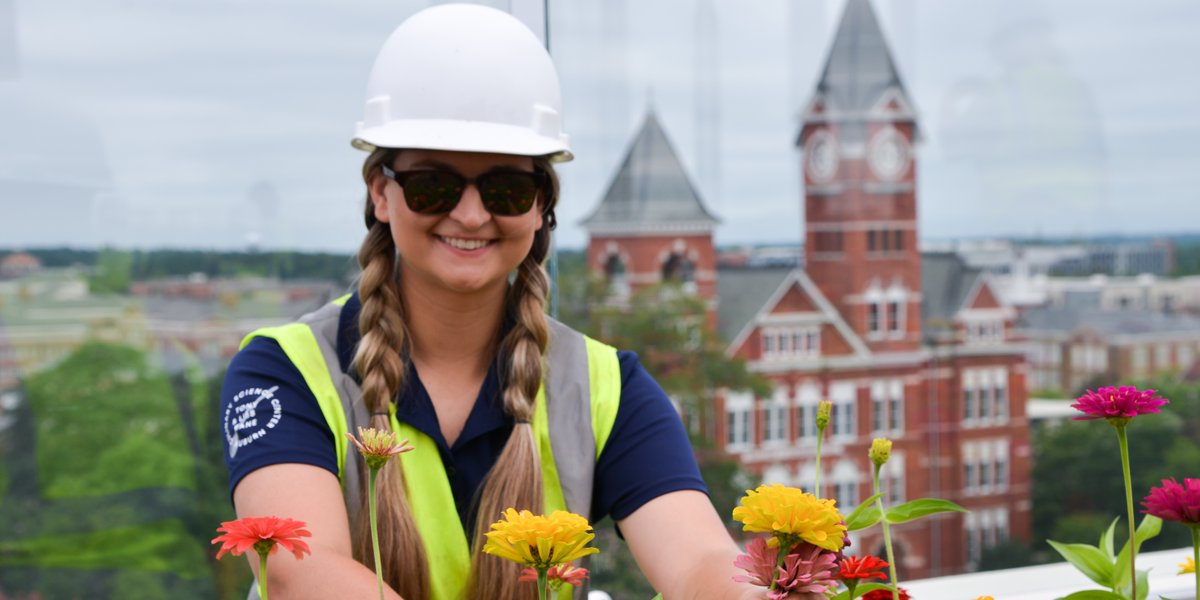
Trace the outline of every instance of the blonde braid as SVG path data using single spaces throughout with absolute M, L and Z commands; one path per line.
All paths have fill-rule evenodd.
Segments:
M 535 165 L 549 175 L 543 202 L 539 204 L 544 214 L 543 227 L 535 235 L 531 249 L 519 267 L 514 281 L 509 290 L 507 305 L 510 319 L 514 324 L 499 346 L 504 387 L 502 392 L 505 410 L 515 419 L 514 428 L 500 456 L 487 476 L 481 492 L 473 543 L 471 576 L 467 597 L 524 600 L 536 597 L 536 590 L 517 581 L 521 571 L 513 564 L 482 552 L 488 527 L 506 508 L 527 509 L 537 513 L 544 512 L 542 476 L 537 444 L 532 427 L 536 399 L 543 377 L 543 358 L 549 341 L 549 326 L 544 312 L 550 284 L 543 263 L 550 248 L 550 231 L 555 224 L 553 211 L 558 195 L 557 179 L 548 161 L 538 159 Z
M 360 340 L 354 356 L 354 368 L 361 378 L 362 400 L 370 416 L 370 427 L 391 431 L 390 404 L 404 383 L 409 342 L 397 280 L 394 242 L 389 226 L 375 218 L 373 203 L 368 195 L 364 216 L 368 231 L 357 256 L 363 272 L 359 281 L 359 294 L 362 308 L 359 317 Z M 430 594 L 429 574 L 423 545 L 406 497 L 401 460 L 391 460 L 377 478 L 377 515 L 379 527 L 381 559 L 388 584 L 407 600 L 427 600 Z M 361 502 L 353 525 L 355 557 L 369 567 L 374 568 L 367 505 L 367 479 L 363 477 Z M 390 151 L 378 149 L 369 156 L 363 167 L 364 180 L 369 185 L 373 177 L 379 176 L 379 165 L 390 157 Z

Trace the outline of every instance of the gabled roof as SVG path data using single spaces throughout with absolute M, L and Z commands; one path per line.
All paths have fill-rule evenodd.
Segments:
M 745 268 L 719 269 L 717 279 L 718 315 L 718 332 L 726 343 L 731 342 L 739 333 L 763 308 L 769 298 L 776 292 L 793 269 L 793 267 L 774 267 L 770 268 Z
M 980 268 L 969 267 L 961 257 L 952 252 L 922 253 L 921 264 L 922 319 L 924 329 L 938 328 L 938 323 L 949 323 L 964 305 L 981 280 L 983 272 Z
M 647 226 L 661 225 L 676 229 L 697 229 L 709 231 L 719 222 L 705 207 L 654 113 L 650 112 L 626 154 L 621 166 L 608 188 L 602 201 L 592 214 L 580 223 L 592 233 L 644 230 Z
M 792 288 L 799 288 L 822 316 L 824 322 L 835 329 L 851 352 L 860 356 L 870 355 L 869 349 L 846 322 L 838 311 L 825 297 L 803 269 L 773 269 L 722 270 L 718 274 L 718 292 L 720 300 L 718 307 L 718 330 L 730 344 L 728 351 L 732 353 L 740 348 L 754 328 L 758 319 L 770 313 Z M 737 298 L 737 306 L 729 308 L 722 308 L 729 296 Z

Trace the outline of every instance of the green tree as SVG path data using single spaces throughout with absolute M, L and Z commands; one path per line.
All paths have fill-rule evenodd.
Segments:
M 1120 474 L 1120 458 L 1117 440 L 1112 428 L 1106 422 L 1068 421 L 1061 426 L 1042 429 L 1034 437 L 1033 498 L 1033 531 L 1035 540 L 1054 539 L 1065 542 L 1081 542 L 1094 544 L 1100 532 L 1113 518 L 1125 514 L 1123 478 Z M 1136 503 L 1165 477 L 1182 477 L 1200 472 L 1200 452 L 1195 449 L 1200 440 L 1186 431 L 1189 411 L 1187 395 L 1175 396 L 1161 414 L 1138 416 L 1128 427 L 1130 458 Z M 1164 528 L 1161 535 L 1147 542 L 1148 550 L 1190 545 L 1190 539 L 1185 528 Z M 1117 540 L 1126 534 L 1117 531 Z
M 25 401 L 18 405 L 15 425 L 0 433 L 0 447 L 18 449 L 1 457 L 11 480 L 0 499 L 0 536 L 0 579 L 5 582 L 5 593 L 37 593 L 54 598 L 244 598 L 249 570 L 236 561 L 214 562 L 209 543 L 218 523 L 231 517 L 211 382 L 185 356 L 167 351 L 154 362 L 138 349 L 90 342 L 64 359 L 57 367 L 28 378 Z M 241 568 L 238 575 L 229 565 Z

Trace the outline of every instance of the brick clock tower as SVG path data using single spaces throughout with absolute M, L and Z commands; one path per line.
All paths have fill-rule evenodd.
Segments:
M 913 147 L 917 134 L 915 115 L 868 0 L 849 0 L 815 93 L 803 113 L 803 124 L 795 145 L 801 150 L 805 195 L 805 253 L 807 274 L 873 352 L 912 351 L 919 347 L 921 334 L 921 281 L 915 193 L 916 168 Z
M 649 111 L 600 204 L 582 223 L 589 233 L 587 256 L 589 270 L 606 278 L 613 298 L 619 302 L 642 287 L 668 281 L 679 282 L 684 290 L 708 302 L 710 326 L 715 323 L 716 289 L 716 255 L 712 237 L 713 230 L 719 222 L 705 207 L 653 111 Z

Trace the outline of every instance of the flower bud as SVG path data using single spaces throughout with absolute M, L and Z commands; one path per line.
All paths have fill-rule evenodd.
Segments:
M 821 400 L 818 404 L 816 418 L 816 424 L 818 431 L 823 433 L 829 424 L 832 407 L 832 401 L 828 400 Z
M 870 460 L 877 466 L 881 466 L 887 462 L 889 458 L 893 443 L 890 439 L 884 438 L 875 438 L 872 443 L 869 453 Z

